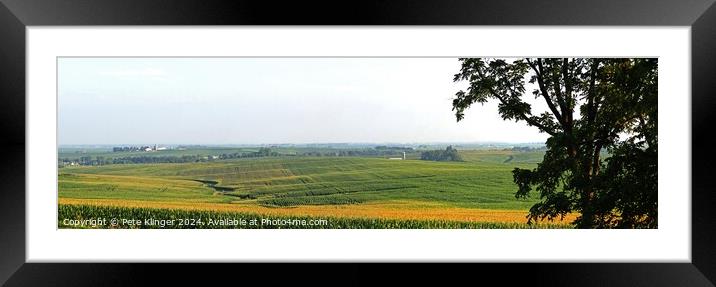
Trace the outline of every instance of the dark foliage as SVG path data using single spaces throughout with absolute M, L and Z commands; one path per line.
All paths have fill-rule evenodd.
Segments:
M 461 71 L 453 77 L 455 81 L 469 81 L 467 91 L 458 91 L 453 101 L 453 107 L 458 121 L 463 119 L 465 110 L 473 104 L 497 99 L 499 112 L 504 120 L 523 121 L 550 135 L 546 143 L 547 148 L 543 161 L 534 169 L 514 168 L 514 182 L 518 185 L 517 198 L 529 197 L 534 189 L 542 200 L 530 209 L 528 223 L 540 219 L 551 219 L 575 212 L 581 214 L 574 223 L 578 228 L 657 228 L 657 71 L 658 61 L 654 58 L 617 59 L 577 58 L 529 58 L 512 60 L 498 59 L 463 58 Z M 523 100 L 527 83 L 535 85 L 531 95 L 544 101 L 550 109 L 537 115 L 529 104 Z M 607 160 L 602 158 L 603 149 L 611 155 Z
M 421 160 L 440 161 L 463 161 L 459 154 L 457 150 L 452 148 L 452 146 L 448 146 L 445 150 L 438 150 L 426 151 L 421 153 Z

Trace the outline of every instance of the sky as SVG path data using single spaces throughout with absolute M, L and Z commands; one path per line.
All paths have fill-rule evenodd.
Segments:
M 524 123 L 502 120 L 497 110 L 497 103 L 475 104 L 465 114 L 465 120 L 456 121 L 451 102 L 456 92 L 467 87 L 467 82 L 453 83 L 453 75 L 459 71 L 460 64 L 456 58 L 59 58 L 58 63 L 58 137 L 60 145 L 103 144 L 210 144 L 351 143 L 501 142 L 512 143 L 545 142 L 547 135 Z M 524 98 L 533 104 L 533 110 L 544 110 L 529 92 Z

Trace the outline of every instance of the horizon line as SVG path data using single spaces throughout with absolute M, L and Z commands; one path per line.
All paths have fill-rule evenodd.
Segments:
M 151 143 L 70 143 L 58 144 L 58 146 L 96 146 L 129 145 L 193 145 L 216 146 L 247 145 L 320 145 L 343 144 L 359 144 L 363 145 L 378 144 L 401 144 L 405 145 L 428 144 L 545 144 L 545 142 L 533 141 L 522 141 L 518 142 L 504 141 L 472 141 L 468 142 L 452 141 L 429 141 L 421 142 L 415 141 L 417 142 L 275 142 L 253 143 L 157 143 L 159 142 Z

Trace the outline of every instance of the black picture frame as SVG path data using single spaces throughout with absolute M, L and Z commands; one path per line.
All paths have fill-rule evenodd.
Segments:
M 710 181 L 714 156 L 710 149 L 716 144 L 710 133 L 716 108 L 716 7 L 713 0 L 637 0 L 627 1 L 613 0 L 591 1 L 561 0 L 549 1 L 511 0 L 474 1 L 468 0 L 414 0 L 290 1 L 279 3 L 272 1 L 126 0 L 0 0 L 0 88 L 2 99 L 0 107 L 0 152 L 2 159 L 0 167 L 0 281 L 10 286 L 91 286 L 161 284 L 197 282 L 205 285 L 213 280 L 224 280 L 225 276 L 247 274 L 271 283 L 336 279 L 336 283 L 367 282 L 377 275 L 393 278 L 408 274 L 409 279 L 441 278 L 442 283 L 506 272 L 515 275 L 501 279 L 508 283 L 521 282 L 552 286 L 713 286 L 716 281 L 716 243 L 712 232 L 716 229 L 716 191 Z M 272 265 L 158 264 L 102 264 L 26 263 L 25 256 L 25 82 L 26 26 L 76 26 L 81 25 L 572 25 L 691 26 L 692 128 L 692 170 L 692 263 L 559 263 L 482 264 L 467 266 L 471 270 L 463 275 L 442 276 L 455 270 L 454 266 L 440 267 L 411 264 L 407 273 L 395 272 L 394 266 L 357 264 L 315 264 L 300 268 L 294 266 Z M 306 276 L 320 269 L 320 277 Z M 223 276 L 201 276 L 218 273 Z

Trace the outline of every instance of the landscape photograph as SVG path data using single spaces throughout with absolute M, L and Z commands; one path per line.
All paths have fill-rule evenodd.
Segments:
M 658 58 L 302 57 L 61 57 L 57 59 L 57 226 L 61 229 L 565 229 L 658 229 L 657 134 Z

